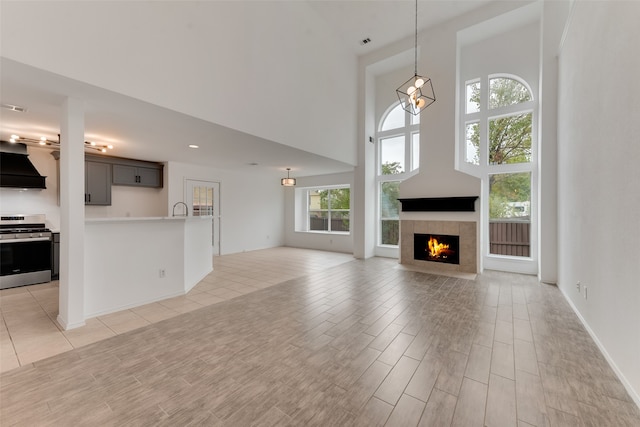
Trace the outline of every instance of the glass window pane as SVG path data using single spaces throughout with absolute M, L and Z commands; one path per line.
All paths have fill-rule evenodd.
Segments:
M 396 136 L 398 137 L 385 138 L 380 140 L 381 175 L 397 174 L 404 172 L 405 146 L 405 140 L 404 136 Z
M 420 114 L 416 115 L 411 114 L 410 116 L 411 118 L 411 125 L 421 124 L 420 123 Z
M 207 207 L 208 205 L 207 215 L 213 215 L 213 189 L 212 187 L 208 187 L 207 190 Z
M 465 161 L 475 165 L 479 165 L 479 147 L 480 143 L 479 126 L 479 122 L 473 123 L 466 123 L 466 134 L 465 157 Z
M 466 114 L 476 113 L 480 111 L 480 81 L 466 84 Z
M 336 211 L 332 209 L 331 212 L 331 231 L 336 232 L 346 232 L 350 231 L 349 226 L 350 228 L 349 218 L 350 220 L 349 210 L 344 210 Z
M 325 210 L 317 210 L 313 211 L 309 210 L 309 229 L 313 231 L 328 231 L 329 229 L 328 212 Z
M 530 232 L 531 210 L 531 172 L 523 173 L 495 174 L 489 176 L 489 220 L 490 254 L 502 255 L 526 257 L 530 257 Z
M 400 202 L 397 200 L 399 196 L 399 181 L 385 182 L 381 183 L 380 192 L 380 208 L 381 230 L 381 244 L 386 245 L 398 245 L 399 237 L 399 220 Z
M 207 188 L 205 187 L 201 187 L 200 190 L 200 205 L 204 207 L 207 206 Z
M 192 202 L 193 203 L 192 210 L 192 214 L 193 216 L 197 216 L 201 215 L 200 210 L 200 187 L 193 187 Z
M 412 170 L 414 170 L 419 168 L 420 156 L 420 140 L 419 133 L 416 133 L 412 134 Z
M 402 105 L 399 104 L 391 110 L 383 119 L 382 124 L 380 130 L 383 131 L 400 128 L 405 126 L 405 116 L 406 112 L 402 109 Z
M 526 102 L 532 100 L 531 92 L 521 83 L 514 79 L 501 77 L 499 78 L 493 78 L 489 80 L 489 108 L 492 109 Z
M 532 151 L 531 147 L 532 117 L 532 113 L 523 113 L 515 115 L 489 120 L 489 164 L 503 164 L 526 163 L 532 161 Z
M 330 197 L 331 201 L 330 208 L 332 210 L 346 209 L 347 211 L 350 207 L 350 188 L 339 188 L 330 190 Z
M 321 191 L 317 190 L 310 190 L 308 194 L 309 194 L 309 210 L 315 210 L 320 209 L 321 205 Z

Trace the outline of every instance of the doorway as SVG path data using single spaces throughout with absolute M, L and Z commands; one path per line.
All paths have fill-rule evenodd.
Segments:
M 214 257 L 221 254 L 221 240 L 220 225 L 221 221 L 220 196 L 220 183 L 216 182 L 199 180 L 185 179 L 185 195 L 186 203 L 190 208 L 193 216 L 212 216 L 212 237 L 211 239 Z

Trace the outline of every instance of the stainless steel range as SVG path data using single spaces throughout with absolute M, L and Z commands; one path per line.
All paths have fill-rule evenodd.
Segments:
M 38 283 L 51 281 L 51 250 L 52 246 L 51 239 L 52 233 L 45 225 L 45 215 L 29 215 L 17 214 L 13 215 L 1 216 L 0 223 L 0 289 L 8 288 Z

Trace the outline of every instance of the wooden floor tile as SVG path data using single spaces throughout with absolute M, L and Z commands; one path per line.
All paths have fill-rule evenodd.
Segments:
M 277 248 L 214 258 L 215 269 L 186 297 L 178 297 L 90 320 L 85 328 L 62 333 L 54 321 L 56 284 L 0 291 L 0 305 L 3 318 L 0 327 L 0 423 L 9 426 L 56 425 L 243 426 L 522 426 L 640 426 L 640 411 L 556 287 L 539 283 L 535 277 L 488 271 L 470 280 L 397 269 L 397 260 L 381 258 L 354 260 L 350 255 L 286 248 Z M 30 354 L 33 358 L 22 366 L 15 365 Z
M 395 406 L 385 426 L 392 427 L 414 426 L 418 424 L 425 406 L 425 402 L 416 399 L 406 394 L 404 394 Z
M 485 426 L 490 427 L 494 426 L 499 427 L 517 426 L 515 381 L 493 374 L 490 376 L 486 406 Z
M 457 401 L 456 397 L 447 393 L 434 389 L 430 396 L 422 415 L 422 417 L 419 423 L 419 427 L 440 426 L 450 426 L 452 420 Z
M 487 398 L 487 385 L 481 383 L 464 377 L 460 391 L 451 426 L 484 426 L 485 407 Z

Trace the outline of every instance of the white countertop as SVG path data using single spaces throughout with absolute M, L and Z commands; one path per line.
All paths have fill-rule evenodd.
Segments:
M 212 216 L 174 216 L 170 217 L 115 217 L 93 218 L 86 218 L 84 222 L 89 223 L 112 222 L 147 221 L 168 221 L 183 220 L 181 221 L 190 220 L 201 220 L 206 219 L 210 220 Z

